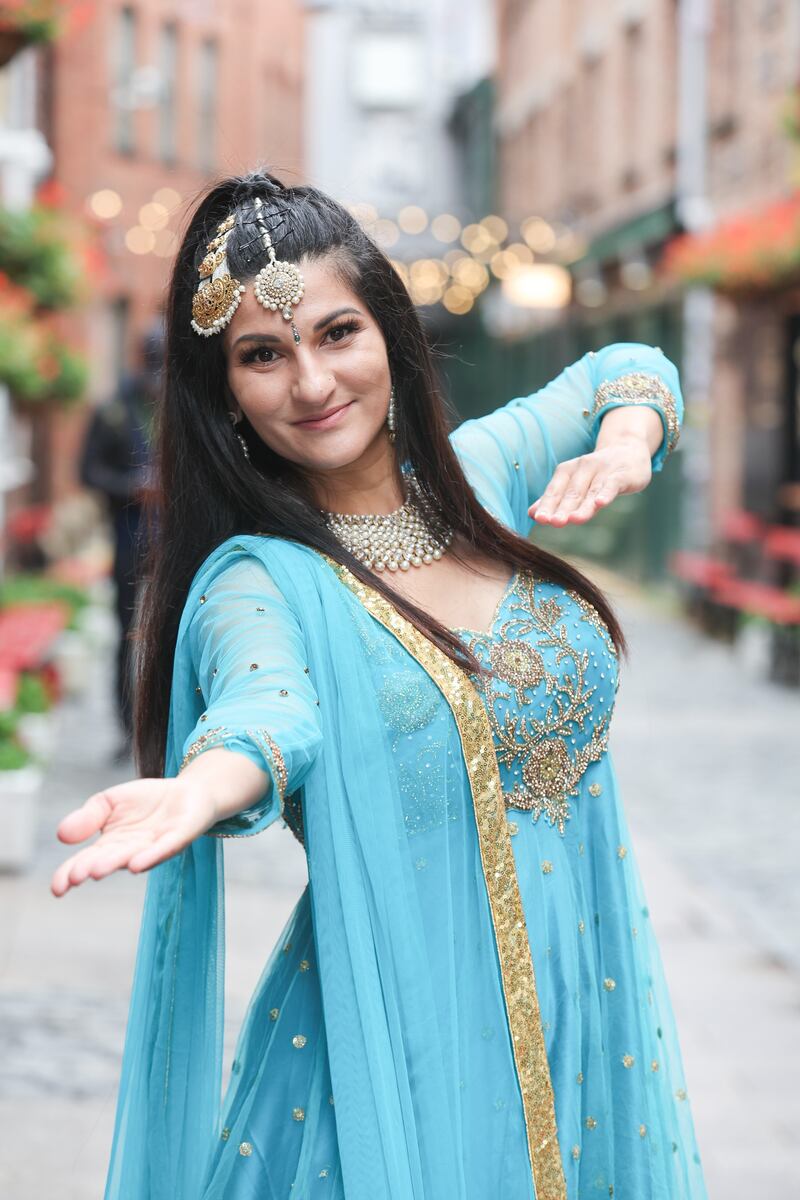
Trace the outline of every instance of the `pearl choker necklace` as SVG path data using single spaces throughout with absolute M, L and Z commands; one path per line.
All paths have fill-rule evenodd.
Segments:
M 370 570 L 406 571 L 440 559 L 452 541 L 453 533 L 434 518 L 430 503 L 413 473 L 404 473 L 407 489 L 407 498 L 400 508 L 388 514 L 352 514 L 323 511 L 323 515 L 330 530 L 350 553 Z

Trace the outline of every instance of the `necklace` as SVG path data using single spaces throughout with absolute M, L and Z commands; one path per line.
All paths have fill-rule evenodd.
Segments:
M 413 473 L 404 471 L 403 476 L 407 486 L 406 500 L 399 508 L 388 514 L 358 514 L 338 513 L 322 510 L 325 521 L 331 531 L 348 551 L 369 569 L 396 571 L 429 564 L 440 559 L 452 541 L 453 534 L 433 513 L 430 501 Z

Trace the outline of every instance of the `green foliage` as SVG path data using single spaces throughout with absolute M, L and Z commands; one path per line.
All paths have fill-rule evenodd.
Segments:
M 0 209 L 0 270 L 13 282 L 24 286 L 34 297 L 38 306 L 49 309 L 61 309 L 72 305 L 82 296 L 83 274 L 79 257 L 72 247 L 64 220 L 59 212 L 45 206 L 34 206 L 24 211 Z
M 0 583 L 0 608 L 15 605 L 60 601 L 69 608 L 71 625 L 76 616 L 89 602 L 88 594 L 83 590 L 71 584 L 67 584 L 43 575 L 31 573 L 19 573 L 6 576 Z
M 51 707 L 51 701 L 45 684 L 40 675 L 33 672 L 23 672 L 19 678 L 15 708 L 18 713 L 33 713 L 40 714 L 49 711 Z
M 0 739 L 0 771 L 17 770 L 29 765 L 32 761 L 31 756 L 20 743 L 11 739 Z

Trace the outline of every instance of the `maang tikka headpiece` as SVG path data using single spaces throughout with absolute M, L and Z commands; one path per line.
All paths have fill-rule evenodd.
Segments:
M 202 336 L 210 336 L 223 330 L 230 322 L 241 300 L 246 287 L 230 275 L 226 252 L 227 240 L 235 223 L 235 215 L 231 214 L 217 226 L 217 236 L 208 243 L 207 252 L 198 269 L 200 282 L 192 304 L 192 329 Z M 254 205 L 262 242 L 270 260 L 258 273 L 254 281 L 254 295 L 266 310 L 281 311 L 283 318 L 291 323 L 292 334 L 296 344 L 300 344 L 300 335 L 294 323 L 293 305 L 299 303 L 304 293 L 303 275 L 295 264 L 277 259 L 271 237 L 262 213 L 262 200 L 256 196 Z
M 207 252 L 198 269 L 200 283 L 192 301 L 192 329 L 202 336 L 210 336 L 221 331 L 229 324 L 240 302 L 245 289 L 241 283 L 230 275 L 226 255 L 226 244 L 235 223 L 235 216 L 231 214 L 217 226 L 217 236 L 206 245 Z

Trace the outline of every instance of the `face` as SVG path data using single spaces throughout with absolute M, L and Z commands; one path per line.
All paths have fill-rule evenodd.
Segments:
M 362 301 L 339 276 L 331 259 L 304 259 L 298 264 L 305 280 L 305 294 L 294 310 L 294 322 L 302 340 L 296 346 L 289 323 L 280 312 L 266 311 L 253 294 L 252 282 L 247 284 L 242 300 L 222 338 L 227 360 L 227 379 L 239 412 L 244 414 L 257 434 L 274 451 L 312 474 L 337 471 L 388 449 L 389 443 L 385 424 L 391 385 L 386 345 L 380 329 Z

